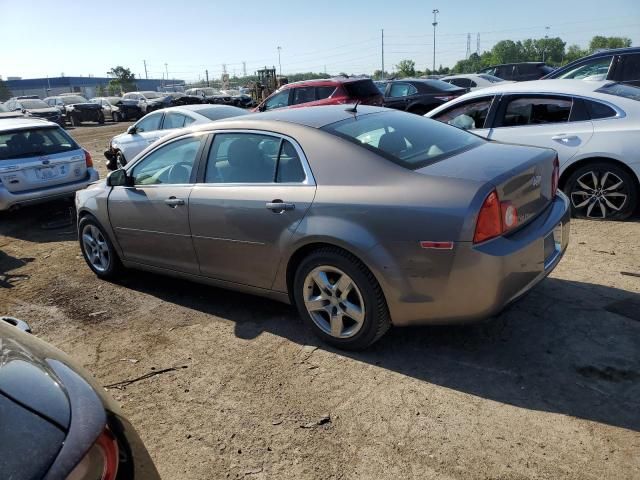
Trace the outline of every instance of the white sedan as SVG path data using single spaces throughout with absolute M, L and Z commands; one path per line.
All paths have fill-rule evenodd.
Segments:
M 540 80 L 500 85 L 468 93 L 429 112 L 425 116 L 462 128 L 489 139 L 504 142 L 551 148 L 557 151 L 560 165 L 560 186 L 571 199 L 572 211 L 575 217 L 602 219 L 625 219 L 633 213 L 637 205 L 640 177 L 640 88 L 608 81 L 587 82 L 579 80 Z
M 499 84 L 514 83 L 514 82 L 505 80 L 490 74 L 458 74 L 444 77 L 441 80 L 459 87 L 464 88 L 470 91 L 486 88 Z
M 113 137 L 108 147 L 104 154 L 107 159 L 107 168 L 111 170 L 122 167 L 155 141 L 171 133 L 177 129 L 189 126 L 207 123 L 217 120 L 248 114 L 246 110 L 232 106 L 204 104 L 197 104 L 161 109 L 146 115 L 133 125 L 128 128 L 126 132 Z

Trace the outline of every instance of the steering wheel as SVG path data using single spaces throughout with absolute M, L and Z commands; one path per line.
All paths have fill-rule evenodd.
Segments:
M 188 183 L 189 182 L 192 169 L 192 164 L 188 162 L 179 162 L 179 163 L 172 165 L 168 171 L 167 177 L 168 181 L 167 183 L 172 184 Z M 181 181 L 174 181 L 179 180 Z

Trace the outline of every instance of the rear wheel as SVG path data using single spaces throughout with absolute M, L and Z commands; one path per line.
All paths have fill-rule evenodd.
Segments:
M 99 277 L 105 279 L 114 278 L 123 267 L 112 244 L 105 232 L 96 220 L 92 217 L 85 217 L 80 220 L 79 227 L 79 240 L 84 259 L 93 272 Z
M 72 114 L 70 118 L 71 125 L 75 127 L 77 127 L 81 126 L 81 122 L 79 117 L 76 115 Z
M 301 316 L 317 336 L 326 342 L 342 349 L 355 350 L 364 349 L 378 340 L 389 328 L 391 324 L 389 313 L 383 293 L 373 274 L 359 260 L 339 248 L 327 247 L 313 252 L 301 262 L 296 271 L 293 284 L 295 302 Z
M 104 124 L 105 122 L 105 117 L 103 112 L 99 112 L 98 118 L 97 122 L 100 124 Z
M 120 121 L 120 114 L 117 112 L 113 112 L 112 115 L 112 120 L 115 124 L 116 123 Z
M 636 206 L 638 192 L 636 180 L 625 170 L 610 162 L 595 162 L 577 169 L 568 179 L 565 185 L 564 190 L 571 202 L 573 216 L 580 218 L 604 220 L 623 220 L 631 216 Z

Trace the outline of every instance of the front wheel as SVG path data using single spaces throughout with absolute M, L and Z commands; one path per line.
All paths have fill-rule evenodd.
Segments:
M 117 112 L 113 112 L 112 115 L 112 120 L 115 124 L 116 123 L 120 121 L 120 114 Z
M 580 218 L 603 220 L 623 220 L 632 215 L 635 209 L 638 195 L 636 181 L 627 171 L 610 162 L 595 162 L 577 169 L 568 179 L 563 190 L 571 200 L 572 216 Z
M 125 158 L 121 152 L 119 150 L 116 154 L 116 168 L 118 169 L 123 168 L 126 164 L 127 163 Z
M 382 291 L 376 279 L 366 266 L 350 254 L 338 248 L 328 247 L 315 251 L 303 260 L 297 269 L 293 284 L 295 302 L 301 316 L 317 336 L 326 342 L 339 348 L 350 350 L 358 350 L 366 348 L 378 340 L 389 328 L 391 324 L 388 308 Z
M 80 118 L 76 115 L 71 114 L 70 122 L 73 127 L 77 127 L 81 126 L 81 122 Z
M 79 223 L 79 240 L 82 253 L 87 264 L 98 277 L 105 279 L 114 278 L 123 267 L 110 240 L 98 222 L 93 217 L 83 217 Z

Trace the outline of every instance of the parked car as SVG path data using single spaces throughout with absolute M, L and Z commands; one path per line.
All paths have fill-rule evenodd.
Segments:
M 106 120 L 100 106 L 90 102 L 82 96 L 75 94 L 64 94 L 62 95 L 54 96 L 43 99 L 49 106 L 58 108 L 61 112 L 64 118 L 64 122 L 69 123 L 73 126 L 80 126 L 82 122 L 90 121 L 102 124 Z
M 0 211 L 26 204 L 38 203 L 61 197 L 72 197 L 75 191 L 84 188 L 89 184 L 98 180 L 99 176 L 93 165 L 90 153 L 83 149 L 57 124 L 33 118 L 4 119 L 0 124 Z
M 330 79 L 309 80 L 285 84 L 256 107 L 253 111 L 264 111 L 282 108 L 291 108 L 312 106 L 361 103 L 365 105 L 382 105 L 382 96 L 376 86 L 370 79 L 338 77 Z
M 15 99 L 11 99 L 4 104 L 6 108 L 11 111 L 18 111 L 32 117 L 42 118 L 64 126 L 64 119 L 60 110 L 55 107 L 50 107 L 45 101 L 38 99 L 26 99 L 19 98 Z
M 391 80 L 386 83 L 386 89 L 384 95 L 384 106 L 390 108 L 401 110 L 420 115 L 424 115 L 425 113 L 438 106 L 462 95 L 467 91 L 464 89 L 439 80 L 429 79 L 403 79 L 401 80 Z
M 185 93 L 189 95 L 193 95 L 198 96 L 204 99 L 207 103 L 218 104 L 233 105 L 233 101 L 231 96 L 225 94 L 210 87 L 203 87 L 199 88 L 186 89 Z
M 629 48 L 612 49 L 600 51 L 574 61 L 566 65 L 555 70 L 544 77 L 546 79 L 573 79 L 596 80 L 611 80 L 640 87 L 640 47 L 631 47 Z
M 145 269 L 294 303 L 305 322 L 324 340 L 341 348 L 362 349 L 379 339 L 391 325 L 402 325 L 471 322 L 494 314 L 525 293 L 552 271 L 565 251 L 569 238 L 569 201 L 557 188 L 557 155 L 553 150 L 496 143 L 426 118 L 377 107 L 344 105 L 282 110 L 225 120 L 180 130 L 156 143 L 124 168 L 76 195 L 80 248 L 90 269 L 101 278 L 118 278 L 121 266 Z
M 167 92 L 165 99 L 165 104 L 167 107 L 172 106 L 176 106 L 193 105 L 205 103 L 202 97 L 196 95 L 192 95 L 180 92 Z
M 249 95 L 245 93 L 242 93 L 238 90 L 222 90 L 221 93 L 230 97 L 231 97 L 231 101 L 234 106 L 245 108 L 249 108 L 255 106 L 254 103 L 253 98 Z
M 3 479 L 143 480 L 154 480 L 160 478 L 151 458 L 131 423 L 124 417 L 119 406 L 91 376 L 76 362 L 59 350 L 30 334 L 30 327 L 23 321 L 10 317 L 0 317 L 0 436 L 0 468 Z
M 607 81 L 587 82 L 576 80 L 543 80 L 521 84 L 500 85 L 470 93 L 429 113 L 429 117 L 469 130 L 476 134 L 493 140 L 551 148 L 558 152 L 560 164 L 560 186 L 571 200 L 573 214 L 578 217 L 621 220 L 629 217 L 636 207 L 638 200 L 640 173 L 640 151 L 637 146 L 640 135 L 640 88 Z
M 26 116 L 20 111 L 12 111 L 7 108 L 4 103 L 0 103 L 0 119 L 15 118 L 21 118 Z
M 225 118 L 248 114 L 245 110 L 231 106 L 204 104 L 206 105 L 192 105 L 180 107 L 172 107 L 148 114 L 135 124 L 129 127 L 125 133 L 117 135 L 111 140 L 108 149 L 103 153 L 107 159 L 106 166 L 110 171 L 125 165 L 146 148 L 160 138 L 170 133 L 174 130 L 188 126 L 209 122 Z
M 537 80 L 554 71 L 554 68 L 542 62 L 524 62 L 520 63 L 511 63 L 492 66 L 482 69 L 477 72 L 479 74 L 489 74 L 505 80 L 518 81 L 524 81 Z
M 123 103 L 135 105 L 135 106 L 139 107 L 143 115 L 162 108 L 166 107 L 165 100 L 167 95 L 163 93 L 151 91 L 141 91 L 139 92 L 129 92 L 124 94 L 122 98 Z
M 134 105 L 123 105 L 122 98 L 115 96 L 108 97 L 95 97 L 90 100 L 90 102 L 95 103 L 101 106 L 104 117 L 110 119 L 114 122 L 117 122 L 140 118 L 142 115 L 140 108 Z
M 446 82 L 459 87 L 464 88 L 467 92 L 492 86 L 499 83 L 510 83 L 512 82 L 487 74 L 458 74 L 447 76 L 442 78 L 442 81 Z

